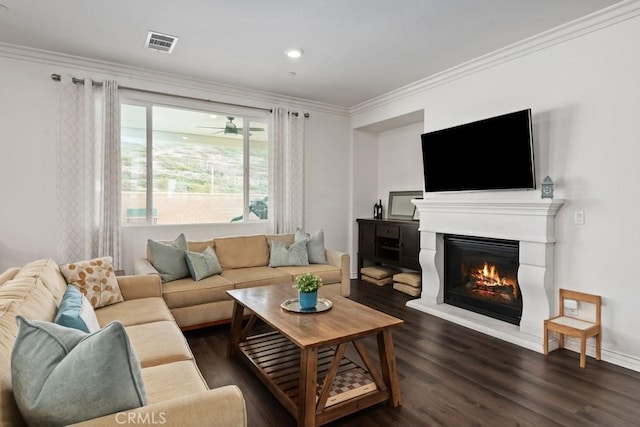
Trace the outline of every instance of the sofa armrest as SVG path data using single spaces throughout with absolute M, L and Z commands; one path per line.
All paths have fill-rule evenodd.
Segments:
M 235 384 L 197 393 L 189 394 L 176 398 L 151 404 L 146 406 L 89 420 L 72 425 L 86 427 L 105 427 L 119 426 L 125 424 L 181 426 L 247 427 L 247 419 L 245 401 L 239 388 Z
M 155 268 L 148 260 L 144 258 L 134 260 L 134 275 L 156 275 L 160 276 L 160 274 Z
M 350 294 L 350 259 L 349 254 L 329 249 L 325 249 L 325 254 L 327 259 L 327 263 L 335 267 L 340 268 L 341 272 L 341 290 L 340 295 L 347 298 Z
M 162 297 L 162 286 L 160 278 L 158 275 L 132 275 L 130 276 L 118 276 L 117 278 L 118 284 L 124 300 L 128 300 L 151 297 Z

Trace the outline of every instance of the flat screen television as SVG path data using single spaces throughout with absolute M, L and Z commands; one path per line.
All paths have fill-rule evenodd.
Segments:
M 491 190 L 536 189 L 531 117 L 531 109 L 526 109 L 510 113 L 427 133 L 421 134 L 425 188 L 425 192 L 441 192 Z

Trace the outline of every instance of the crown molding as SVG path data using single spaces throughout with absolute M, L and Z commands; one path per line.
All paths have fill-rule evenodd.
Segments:
M 127 66 L 115 63 L 27 47 L 8 43 L 0 42 L 0 57 L 42 64 L 53 67 L 64 67 L 82 71 L 88 73 L 99 73 L 118 78 L 134 79 L 140 82 L 140 89 L 151 89 L 143 86 L 145 83 L 167 85 L 176 89 L 175 95 L 183 95 L 184 91 L 213 92 L 217 96 L 222 96 L 226 98 L 219 101 L 226 102 L 238 97 L 247 98 L 254 102 L 256 107 L 270 108 L 274 105 L 285 105 L 292 108 L 309 109 L 345 116 L 349 114 L 347 108 L 269 92 L 250 89 L 216 82 L 190 78 L 174 74 L 160 72 L 148 69 Z
M 351 115 L 362 113 L 423 92 L 521 57 L 585 35 L 636 17 L 640 14 L 640 0 L 627 0 L 622 2 L 536 35 L 448 69 L 353 106 L 348 109 Z

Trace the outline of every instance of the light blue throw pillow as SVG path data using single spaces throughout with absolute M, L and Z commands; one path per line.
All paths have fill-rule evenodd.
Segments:
M 13 393 L 18 407 L 28 425 L 47 426 L 58 426 L 71 424 L 113 413 L 129 410 L 146 405 L 147 401 L 139 360 L 121 323 L 114 321 L 95 333 L 89 334 L 50 322 L 30 321 L 20 315 L 16 317 L 19 326 L 11 357 L 11 372 Z
M 296 242 L 287 247 L 285 244 L 275 240 L 270 240 L 270 256 L 269 267 L 290 266 L 296 266 L 309 265 L 306 241 Z
M 185 236 L 182 232 L 172 243 L 165 243 L 148 239 L 148 244 L 151 254 L 153 267 L 160 273 L 161 279 L 163 283 L 188 277 L 190 273 L 186 260 L 185 254 L 188 249 L 188 244 Z
M 78 288 L 72 285 L 68 285 L 66 290 L 63 296 L 54 321 L 56 323 L 63 326 L 74 328 L 87 333 L 93 333 L 100 329 L 93 307 L 80 291 Z
M 207 247 L 202 253 L 190 251 L 186 251 L 186 259 L 192 278 L 196 281 L 221 273 L 222 269 L 214 250 L 210 247 Z
M 294 242 L 306 241 L 307 246 L 308 258 L 309 264 L 327 264 L 324 241 L 324 233 L 322 229 L 313 234 L 306 233 L 301 229 L 297 227 L 294 237 Z

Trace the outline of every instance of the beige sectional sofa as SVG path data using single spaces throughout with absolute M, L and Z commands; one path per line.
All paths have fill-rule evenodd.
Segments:
M 101 328 L 117 319 L 123 324 L 131 344 L 138 356 L 148 405 L 127 412 L 90 419 L 79 424 L 85 426 L 117 426 L 125 423 L 207 426 L 246 426 L 247 422 L 244 398 L 238 387 L 230 385 L 210 390 L 200 372 L 184 337 L 162 296 L 162 286 L 158 276 L 122 276 L 117 279 L 124 301 L 96 309 L 95 314 Z M 0 275 L 0 426 L 20 426 L 26 424 L 14 400 L 11 373 L 11 356 L 17 334 L 16 316 L 20 315 L 27 319 L 52 322 L 67 286 L 66 281 L 57 264 L 52 259 L 42 259 L 30 263 L 21 268 L 13 268 Z M 91 379 L 85 386 L 91 387 Z
M 188 241 L 188 251 L 202 252 L 208 247 L 213 248 L 222 268 L 221 273 L 196 281 L 190 277 L 169 281 L 162 284 L 162 295 L 178 324 L 184 330 L 192 329 L 230 321 L 233 304 L 226 291 L 232 289 L 279 284 L 290 287 L 299 274 L 311 272 L 317 274 L 323 281 L 320 296 L 340 295 L 348 298 L 350 293 L 349 254 L 325 248 L 326 263 L 322 264 L 297 265 L 269 267 L 271 255 L 270 243 L 273 239 L 289 247 L 294 241 L 294 234 L 279 234 L 277 235 L 260 235 L 225 237 L 202 241 Z M 159 272 L 154 268 L 151 251 L 147 249 L 147 258 L 136 260 L 134 270 L 135 275 L 150 275 L 159 276 Z

